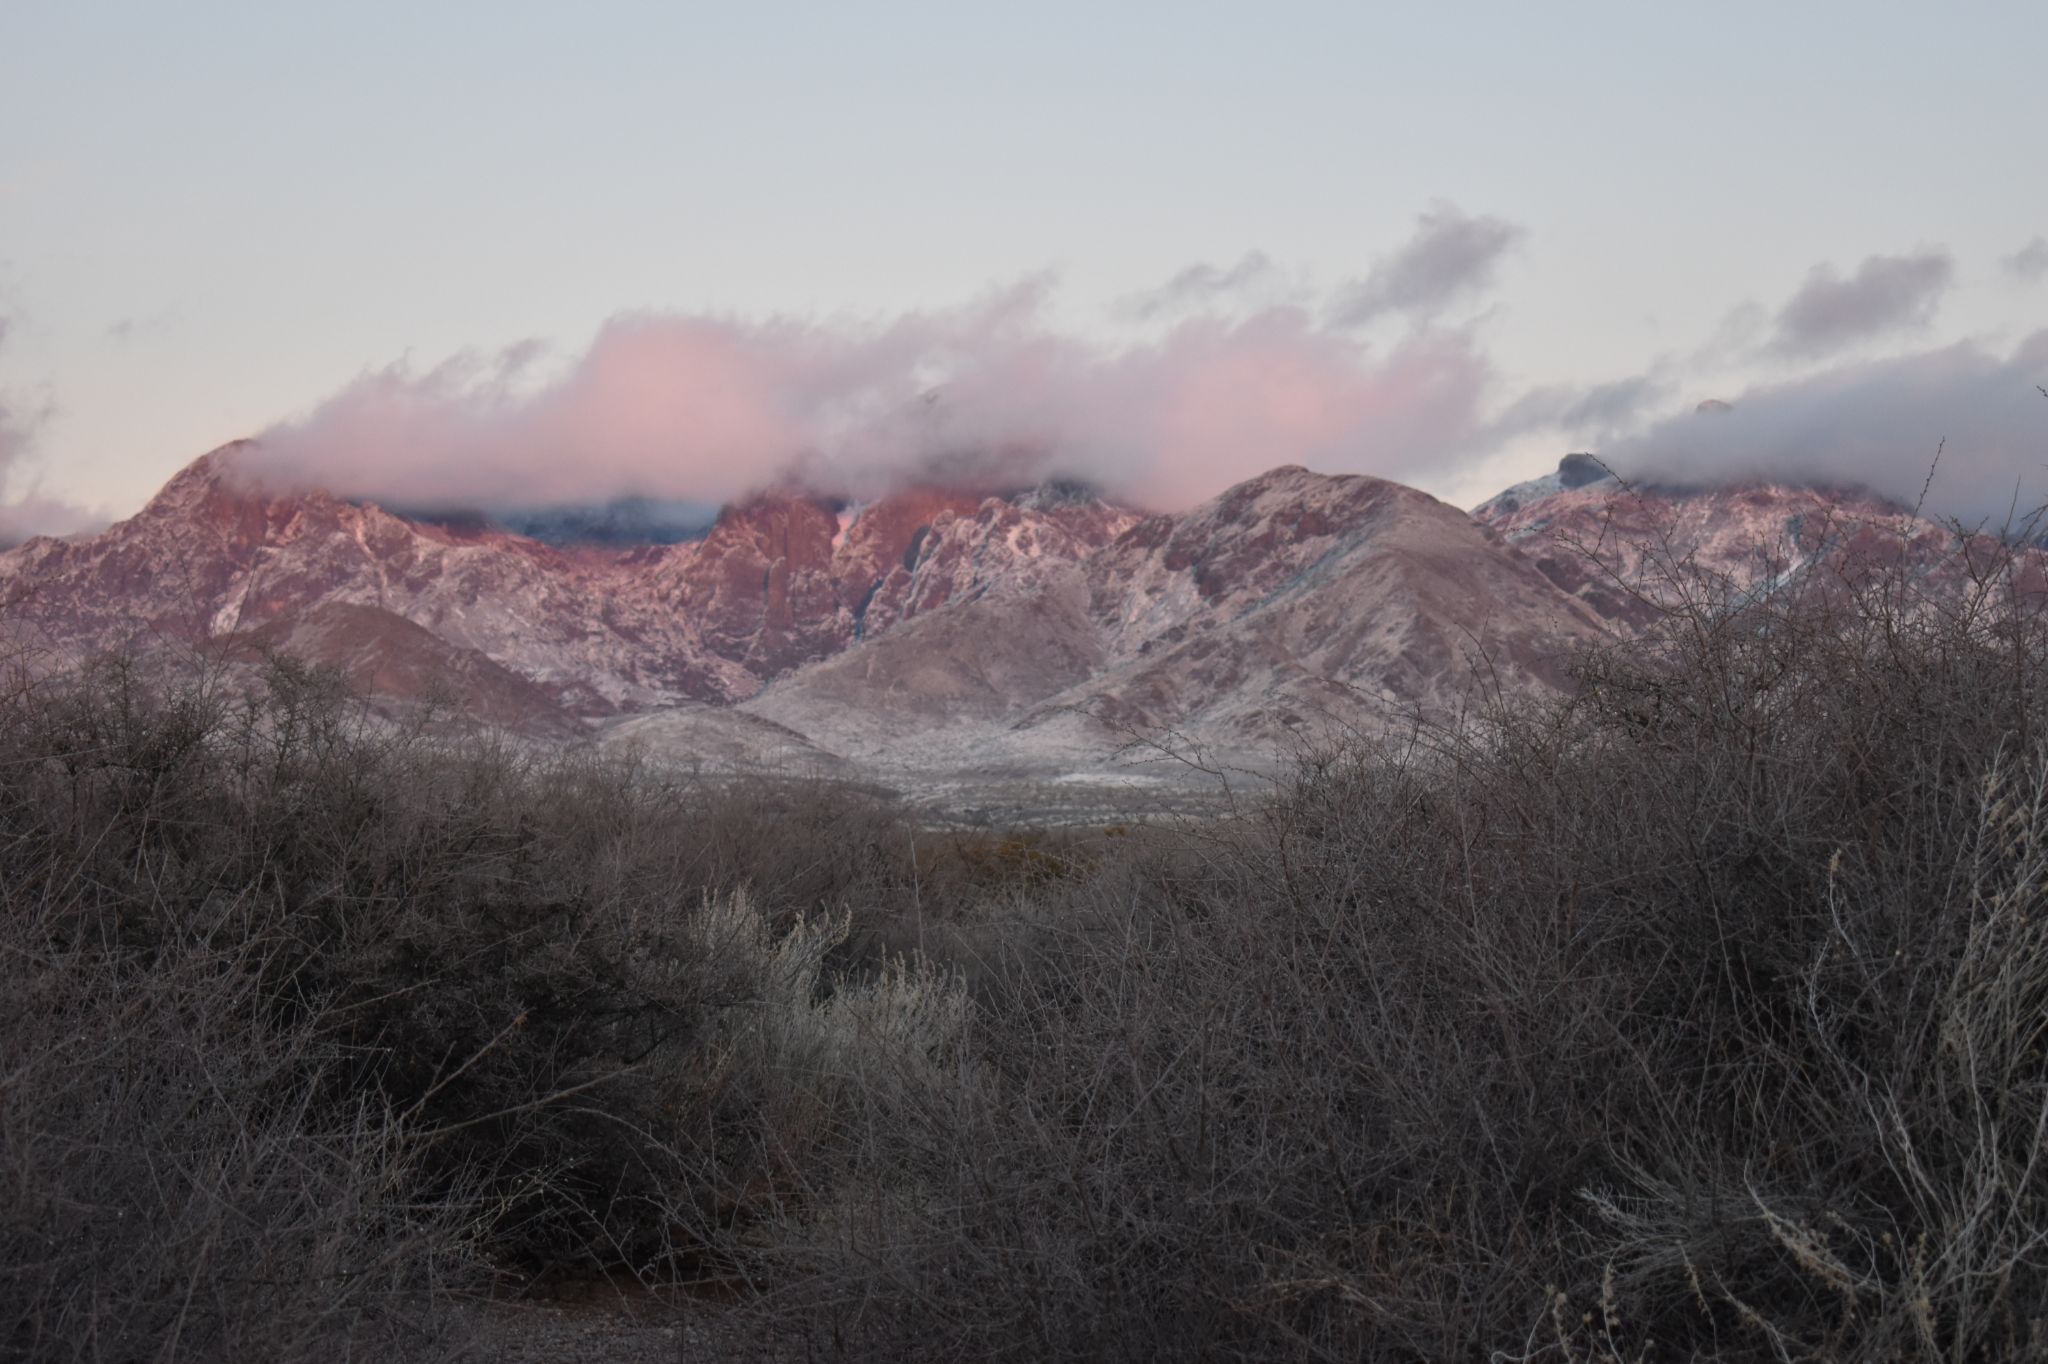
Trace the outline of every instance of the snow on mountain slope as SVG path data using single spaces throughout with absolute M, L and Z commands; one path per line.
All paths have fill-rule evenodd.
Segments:
M 1264 752 L 1332 726 L 1373 725 L 1414 707 L 1440 711 L 1476 682 L 1510 689 L 1561 685 L 1570 650 L 1604 635 L 1591 615 L 1460 511 L 1400 485 L 1366 477 L 1327 477 L 1293 467 L 1274 470 L 1186 513 L 1147 518 L 1089 557 L 1014 577 L 916 618 L 863 648 L 788 676 L 744 708 L 810 734 L 832 732 L 865 760 L 926 766 L 941 761 L 1066 761 L 1081 747 L 1103 753 L 1123 739 L 1185 737 L 1243 754 Z
M 1573 651 L 1645 625 L 1679 594 L 1764 591 L 1814 573 L 1825 586 L 1900 562 L 1938 591 L 2002 550 L 1994 538 L 1959 534 L 1859 492 L 1768 485 L 1700 489 L 1628 488 L 1582 454 L 1466 514 L 1400 484 L 1279 467 L 1180 514 L 1143 516 L 1066 485 L 995 496 L 948 488 L 907 488 L 860 506 L 784 489 L 724 508 L 700 540 L 552 545 L 484 523 L 410 518 L 315 491 L 284 493 L 249 482 L 236 445 L 195 460 L 134 517 L 87 538 L 34 540 L 0 555 L 0 642 L 63 659 L 112 650 L 199 651 L 235 663 L 277 648 L 338 666 L 362 689 L 401 702 L 436 701 L 532 736 L 588 737 L 715 765 L 841 772 L 997 773 L 1028 786 L 1051 775 L 1103 772 L 1124 740 L 1191 740 L 1242 761 L 1335 731 L 1450 713 L 1475 694 L 1567 687 Z M 2026 591 L 2048 591 L 2041 553 L 2021 556 Z
M 549 690 L 475 650 L 452 645 L 423 627 L 378 607 L 328 601 L 304 613 L 279 618 L 235 638 L 231 659 L 252 659 L 272 650 L 309 662 L 334 667 L 358 694 L 401 697 L 437 705 L 482 723 L 537 737 L 571 739 L 583 728 L 564 714 Z
M 602 727 L 598 741 L 605 747 L 620 751 L 637 751 L 658 760 L 716 771 L 764 772 L 787 775 L 853 778 L 860 774 L 852 764 L 796 731 L 730 706 L 688 703 L 616 720 Z
M 859 507 L 784 489 L 726 507 L 700 541 L 555 546 L 486 525 L 420 521 L 320 493 L 268 491 L 240 475 L 241 447 L 226 447 L 184 469 L 138 515 L 86 539 L 32 541 L 0 556 L 0 624 L 11 638 L 70 656 L 119 648 L 208 648 L 235 659 L 278 647 L 339 665 L 365 689 L 402 700 L 440 700 L 535 735 L 580 733 L 609 720 L 611 739 L 729 760 L 1040 765 L 1106 750 L 1120 737 L 1179 735 L 1243 753 L 1424 710 L 1444 714 L 1479 686 L 1509 691 L 1565 686 L 1572 650 L 1655 617 L 1666 594 L 1710 584 L 1767 589 L 1798 574 L 1908 559 L 1931 574 L 1952 572 L 1957 535 L 1863 494 L 1772 485 L 1694 490 L 1628 488 L 1584 455 L 1465 514 L 1399 484 L 1280 467 L 1183 513 L 1144 517 L 1067 486 L 993 497 L 947 488 L 908 488 Z
M 864 760 L 922 765 L 935 751 L 963 748 L 958 731 L 970 729 L 977 735 L 964 748 L 984 742 L 984 730 L 1004 728 L 1034 706 L 1086 682 L 1107 662 L 1107 654 L 1090 614 L 1088 588 L 1079 563 L 1047 566 L 1014 582 L 1001 582 L 930 610 L 834 658 L 788 676 L 741 705 L 744 710 L 811 735 L 829 735 L 840 750 Z
M 1137 514 L 1094 499 L 1039 490 L 1013 499 L 987 499 L 970 511 L 944 511 L 931 521 L 927 535 L 913 543 L 904 562 L 894 567 L 878 585 L 870 608 L 868 634 L 952 602 L 970 599 L 999 586 L 1006 590 L 1031 591 L 1050 587 L 1062 579 L 1066 568 L 1091 557 L 1142 519 Z
M 1818 572 L 1831 583 L 1850 585 L 1902 563 L 1929 591 L 1950 588 L 2001 553 L 1996 537 L 1966 533 L 1923 517 L 1866 491 L 1764 483 L 1694 488 L 1627 485 L 1603 473 L 1602 477 L 1547 486 L 1542 479 L 1509 490 L 1475 509 L 1473 517 L 1529 556 L 1551 581 L 1610 623 L 1625 630 L 1644 627 L 1682 596 L 1720 600 L 1777 588 Z M 2029 550 L 2020 561 L 2028 576 L 2041 576 L 2040 555 Z
M 1290 467 L 1269 472 L 1178 518 L 1154 518 L 1087 564 L 1095 615 L 1121 665 L 1090 684 L 1086 704 L 1106 718 L 1134 728 L 1197 728 L 1224 742 L 1256 743 L 1336 725 L 1373 724 L 1418 707 L 1441 713 L 1476 684 L 1513 690 L 1562 686 L 1570 653 L 1604 633 L 1590 615 L 1562 595 L 1519 554 L 1501 549 L 1465 514 L 1409 487 L 1363 476 L 1329 477 Z
M 331 607 L 365 608 L 350 628 L 378 649 L 420 652 L 423 641 L 390 627 L 400 621 L 424 631 L 452 660 L 473 654 L 534 689 L 517 701 L 501 695 L 492 713 L 536 715 L 544 703 L 563 719 L 635 713 L 696 701 L 726 704 L 753 694 L 768 680 L 832 655 L 937 605 L 1093 552 L 1136 517 L 1091 498 L 1030 493 L 1002 499 L 944 490 L 911 490 L 886 497 L 845 518 L 836 504 L 796 492 L 771 493 L 725 509 L 702 541 L 636 546 L 555 547 L 499 529 L 418 521 L 315 491 L 284 494 L 252 484 L 241 473 L 239 444 L 206 455 L 182 471 L 137 515 L 87 539 L 36 539 L 0 556 L 0 629 L 17 642 L 68 657 L 109 650 L 317 641 L 338 659 L 337 615 L 315 630 L 309 622 Z M 384 694 L 415 700 L 433 690 L 423 666 L 388 666 L 364 672 Z
M 1572 453 L 1564 456 L 1555 470 L 1511 487 L 1473 510 L 1472 515 L 1483 522 L 1489 523 L 1514 514 L 1526 504 L 1531 504 L 1565 491 L 1603 483 L 1617 483 L 1615 475 L 1592 454 Z
M 188 465 L 136 516 L 84 541 L 34 540 L 0 557 L 0 613 L 12 633 L 69 653 L 222 640 L 290 624 L 320 607 L 341 604 L 374 608 L 419 626 L 450 647 L 476 651 L 534 683 L 566 714 L 602 713 L 706 696 L 722 699 L 753 690 L 744 668 L 704 647 L 694 622 L 637 585 L 652 567 L 688 559 L 696 546 L 682 545 L 629 553 L 557 550 L 504 532 L 455 530 L 407 521 L 373 506 L 355 506 L 322 493 L 275 495 L 239 482 L 231 446 Z

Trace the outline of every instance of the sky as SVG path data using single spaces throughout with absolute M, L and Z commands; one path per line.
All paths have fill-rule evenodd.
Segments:
M 1768 5 L 949 4 L 261 3 L 0 0 L 0 537 L 129 515 L 182 464 L 230 438 L 261 436 L 273 475 L 390 501 L 503 502 L 642 494 L 720 500 L 796 471 L 855 490 L 913 476 L 1087 476 L 1140 503 L 1182 505 L 1277 463 L 1389 475 L 1466 506 L 1583 448 L 1668 476 L 1799 475 L 1911 491 L 1944 437 L 1938 504 L 1980 516 L 2047 479 L 2048 179 L 2048 5 Z M 1709 397 L 1735 403 L 1734 421 L 1704 426 L 1692 409 Z

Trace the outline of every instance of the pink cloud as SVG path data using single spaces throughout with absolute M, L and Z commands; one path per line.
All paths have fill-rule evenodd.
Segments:
M 900 483 L 939 480 L 993 488 L 1073 476 L 1145 505 L 1180 506 L 1283 462 L 1399 477 L 1472 440 L 1490 371 L 1466 333 L 1425 330 L 1381 353 L 1289 306 L 1234 319 L 1197 315 L 1153 339 L 1118 346 L 1061 332 L 1044 321 L 1045 284 L 1034 281 L 959 308 L 868 322 L 756 321 L 682 314 L 635 314 L 614 319 L 558 376 L 533 384 L 527 355 L 460 358 L 421 372 L 402 365 L 365 375 L 308 414 L 265 433 L 254 468 L 268 479 L 405 505 L 590 501 L 631 494 L 719 503 L 784 479 L 860 496 Z

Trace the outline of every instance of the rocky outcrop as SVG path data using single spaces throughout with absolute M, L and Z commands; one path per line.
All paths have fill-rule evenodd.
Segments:
M 1513 487 L 1473 510 L 1474 519 L 1529 557 L 1547 578 L 1624 633 L 1649 625 L 1681 601 L 1716 605 L 1805 582 L 1823 591 L 1849 591 L 1900 568 L 1916 591 L 1940 594 L 1967 590 L 1972 580 L 2009 556 L 1999 537 L 1936 522 L 1862 489 L 1756 482 L 1712 486 L 1630 485 L 1607 474 L 1576 483 L 1560 472 Z M 2038 593 L 2048 581 L 2048 560 L 2031 548 L 2011 558 L 2018 590 Z
M 178 473 L 139 514 L 87 539 L 36 539 L 0 556 L 0 626 L 15 642 L 59 657 L 114 650 L 208 647 L 343 636 L 307 631 L 316 614 L 347 606 L 417 628 L 460 656 L 481 658 L 528 684 L 566 717 L 600 718 L 692 702 L 733 703 L 792 671 L 834 656 L 923 612 L 1093 552 L 1137 517 L 1087 496 L 1026 493 L 996 499 L 953 490 L 910 489 L 858 508 L 798 491 L 771 492 L 725 509 L 701 540 L 676 543 L 554 545 L 498 528 L 483 519 L 416 519 L 315 491 L 278 491 L 249 479 L 238 444 L 208 454 Z M 365 671 L 378 690 L 402 697 L 428 670 L 414 667 Z M 533 697 L 524 697 L 507 711 L 533 715 Z
M 1571 651 L 1604 636 L 1596 618 L 1460 511 L 1410 488 L 1368 477 L 1327 477 L 1291 467 L 1273 470 L 1187 512 L 1140 520 L 1100 550 L 1077 559 L 1042 557 L 1037 574 L 1010 574 L 979 595 L 921 615 L 880 640 L 785 678 L 745 708 L 810 734 L 837 725 L 863 757 L 914 751 L 1026 765 L 1041 730 L 1068 731 L 1083 719 L 1103 738 L 1185 738 L 1245 755 L 1349 727 L 1376 727 L 1418 710 L 1441 714 L 1475 689 L 1563 686 Z

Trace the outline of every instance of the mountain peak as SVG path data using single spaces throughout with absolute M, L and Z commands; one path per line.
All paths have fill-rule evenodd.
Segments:
M 1085 480 L 1067 477 L 1050 477 L 1009 499 L 1021 506 L 1038 510 L 1050 510 L 1057 507 L 1108 502 L 1098 488 Z
M 295 508 L 326 495 L 315 493 L 290 495 L 265 487 L 252 473 L 245 461 L 257 445 L 249 439 L 227 443 L 197 458 L 171 478 L 134 518 L 134 524 L 172 527 L 184 531 L 202 529 L 233 543 L 254 545 L 264 539 L 272 522 L 288 517 Z
M 1612 477 L 1611 471 L 1595 456 L 1589 453 L 1568 453 L 1560 460 L 1556 473 L 1560 486 L 1565 489 L 1581 487 Z
M 244 455 L 255 448 L 255 441 L 245 439 L 228 442 L 194 459 L 170 479 L 147 504 L 151 508 L 177 509 L 187 507 L 214 496 L 231 493 L 239 494 L 245 486 L 243 476 L 236 466 Z
M 1387 480 L 1279 466 L 1183 513 L 1142 518 L 1074 479 L 1000 492 L 935 480 L 857 504 L 802 488 L 772 488 L 724 508 L 702 539 L 630 552 L 561 552 L 503 527 L 453 533 L 435 520 L 262 483 L 242 441 L 193 460 L 133 519 L 61 549 L 0 556 L 0 576 L 33 574 L 36 621 L 56 643 L 81 654 L 133 642 L 214 642 L 229 652 L 286 643 L 356 668 L 366 685 L 401 703 L 428 693 L 443 673 L 510 723 L 570 733 L 620 717 L 698 703 L 741 704 L 772 683 L 778 695 L 811 695 L 828 744 L 892 707 L 909 716 L 913 736 L 971 722 L 998 726 L 972 741 L 977 752 L 1062 687 L 1110 698 L 1131 717 L 1228 716 L 1233 733 L 1269 736 L 1316 705 L 1353 706 L 1356 688 L 1409 701 L 1436 697 L 1462 667 L 1459 641 L 1505 611 L 1524 662 L 1537 658 L 1536 634 L 1579 609 L 1455 510 Z M 805 692 L 801 678 L 830 675 L 833 689 Z
M 269 482 L 252 460 L 261 448 L 256 439 L 233 440 L 201 455 L 171 477 L 143 508 L 139 516 L 153 520 L 170 519 L 219 522 L 222 518 L 271 515 L 285 508 L 316 502 L 335 502 L 331 495 L 316 488 L 290 488 Z
M 1472 509 L 1472 515 L 1483 523 L 1498 523 L 1558 494 L 1596 486 L 1605 482 L 1618 482 L 1610 469 L 1592 453 L 1575 452 L 1564 455 L 1555 470 L 1506 489 Z

